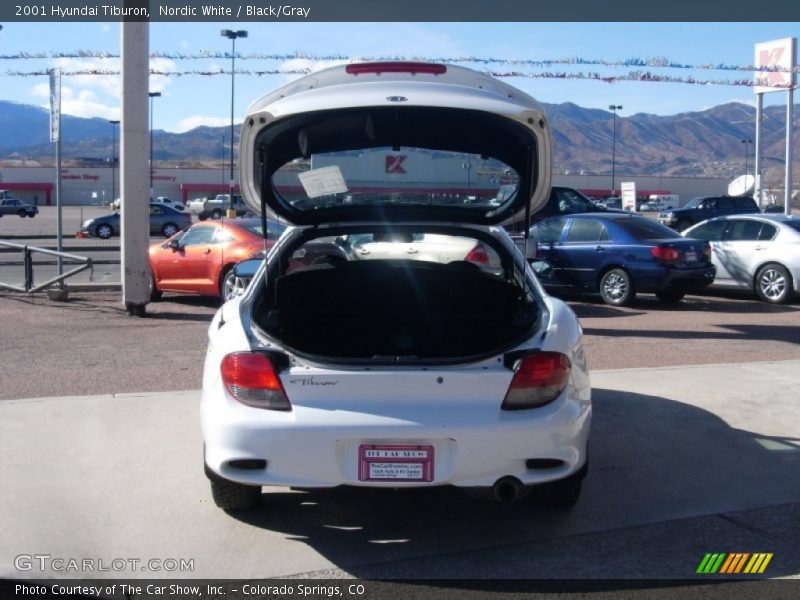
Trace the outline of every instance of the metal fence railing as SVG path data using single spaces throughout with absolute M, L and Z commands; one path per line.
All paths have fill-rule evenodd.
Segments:
M 23 254 L 24 282 L 23 286 L 16 285 L 0 281 L 0 287 L 20 292 L 33 293 L 44 289 L 62 281 L 82 271 L 93 268 L 92 258 L 47 249 L 0 240 L 0 247 L 6 247 L 20 250 Z M 38 285 L 34 285 L 34 265 L 32 256 L 35 252 L 79 263 L 77 267 L 54 277 Z

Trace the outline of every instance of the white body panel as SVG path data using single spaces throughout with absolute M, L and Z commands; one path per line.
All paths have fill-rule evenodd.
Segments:
M 256 349 L 244 330 L 250 327 L 243 302 L 253 295 L 258 285 L 251 285 L 244 297 L 225 303 L 209 326 L 209 348 L 205 365 L 201 411 L 207 466 L 226 479 L 248 484 L 307 487 L 331 487 L 345 484 L 390 487 L 451 484 L 466 487 L 490 487 L 502 476 L 511 475 L 528 485 L 565 477 L 583 467 L 591 418 L 590 385 L 580 326 L 574 313 L 564 302 L 547 296 L 528 270 L 533 288 L 544 297 L 545 313 L 540 331 L 518 348 L 563 352 L 573 364 L 569 384 L 559 398 L 542 408 L 508 412 L 499 408 L 514 374 L 496 356 L 473 364 L 437 367 L 335 367 L 315 364 L 293 357 L 292 367 L 279 375 L 293 407 L 289 413 L 242 406 L 227 393 L 220 377 L 220 364 L 226 353 Z M 358 480 L 358 449 L 361 444 L 423 444 L 435 447 L 434 482 L 364 482 Z M 270 466 L 264 471 L 250 472 L 229 468 L 227 461 L 245 458 L 264 458 Z M 531 458 L 561 459 L 565 466 L 540 472 L 526 469 L 525 460 Z M 502 237 L 505 247 L 512 248 L 514 243 L 498 228 L 472 226 Z M 302 233 L 303 228 L 293 228 L 281 238 L 281 246 Z M 276 350 L 275 345 L 262 340 L 256 347 Z

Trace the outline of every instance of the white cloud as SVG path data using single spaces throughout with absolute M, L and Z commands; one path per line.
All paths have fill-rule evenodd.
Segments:
M 110 106 L 101 101 L 97 94 L 90 90 L 76 90 L 71 87 L 62 85 L 61 94 L 61 112 L 65 114 L 81 117 L 95 117 L 120 120 L 120 108 L 116 106 Z M 33 96 L 49 98 L 49 84 L 41 83 L 34 86 L 31 91 Z M 49 109 L 49 101 L 45 108 Z
M 60 67 L 65 74 L 71 72 L 94 71 L 98 72 L 111 71 L 119 71 L 121 61 L 117 58 L 60 58 L 53 61 L 54 67 Z M 106 94 L 116 98 L 121 97 L 120 82 L 120 77 L 116 75 L 87 74 L 83 75 L 64 75 L 62 81 L 67 81 L 75 87 L 100 89 Z
M 109 119 L 120 119 L 121 80 L 119 75 L 99 74 L 108 71 L 118 71 L 120 67 L 120 60 L 116 58 L 60 58 L 53 61 L 53 65 L 61 68 L 63 73 L 62 80 L 62 113 L 82 117 L 97 117 Z M 170 77 L 163 75 L 150 75 L 150 91 L 157 91 L 167 95 L 166 91 L 171 81 Z M 150 61 L 151 69 L 168 72 L 177 69 L 177 63 L 169 59 L 157 58 Z M 31 95 L 38 98 L 49 98 L 49 83 L 38 83 L 31 90 Z M 97 74 L 68 75 L 69 72 L 95 71 Z
M 176 132 L 181 133 L 185 132 L 200 126 L 205 126 L 216 127 L 230 124 L 230 120 L 225 118 L 196 115 L 179 120 L 177 125 Z
M 116 58 L 60 58 L 53 61 L 55 67 L 60 67 L 65 73 L 74 72 L 94 71 L 99 72 L 120 71 L 120 60 Z M 97 89 L 115 98 L 121 98 L 121 80 L 119 75 L 91 74 L 64 76 L 76 87 Z M 156 58 L 150 60 L 150 69 L 165 72 L 178 70 L 178 64 L 170 59 Z M 150 91 L 158 91 L 164 93 L 171 81 L 169 76 L 161 75 L 151 75 L 149 80 L 150 84 Z
M 150 59 L 150 66 L 151 70 L 155 70 L 167 72 L 172 71 L 179 70 L 176 62 L 170 59 L 162 58 Z M 150 85 L 150 91 L 157 91 L 165 93 L 167 86 L 172 82 L 169 76 L 161 75 L 150 75 L 149 81 Z

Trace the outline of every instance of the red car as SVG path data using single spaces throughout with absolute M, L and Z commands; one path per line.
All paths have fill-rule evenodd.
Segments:
M 205 221 L 192 226 L 159 244 L 153 244 L 148 251 L 151 273 L 150 295 L 152 300 L 158 300 L 164 292 L 178 292 L 217 297 L 227 300 L 233 285 L 232 267 L 241 261 L 252 258 L 263 258 L 266 249 L 272 246 L 286 227 L 270 220 L 268 227 L 266 246 L 262 233 L 262 223 L 260 219 L 250 218 L 221 221 Z

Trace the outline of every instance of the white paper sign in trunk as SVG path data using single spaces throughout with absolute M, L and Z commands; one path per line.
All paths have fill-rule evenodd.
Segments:
M 785 91 L 795 84 L 795 75 L 793 70 L 796 65 L 796 38 L 786 38 L 768 42 L 755 44 L 755 66 L 783 69 L 779 71 L 755 71 L 754 89 L 755 93 L 761 93 L 781 91 Z
M 623 182 L 620 184 L 621 190 L 621 203 L 622 209 L 633 212 L 636 212 L 636 186 L 635 182 Z
M 61 73 L 60 68 L 50 69 L 50 142 L 58 141 L 60 136 L 60 121 L 61 99 Z

